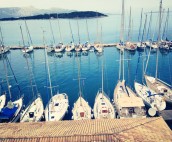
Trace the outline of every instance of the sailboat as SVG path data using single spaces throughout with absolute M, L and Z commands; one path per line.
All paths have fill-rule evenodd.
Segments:
M 164 37 L 168 35 L 166 34 L 168 30 L 168 26 L 169 14 L 169 9 L 168 9 L 166 18 L 164 27 L 161 39 L 160 47 L 158 48 L 165 50 L 169 50 L 170 48 L 169 43 L 170 45 L 170 42 L 166 40 L 167 38 L 168 37 Z M 163 39 L 165 38 L 165 40 Z
M 128 35 L 128 41 L 126 43 L 125 49 L 129 50 L 130 51 L 135 51 L 137 48 L 137 46 L 131 42 L 130 43 L 131 39 L 131 8 L 130 6 L 130 11 L 129 22 Z
M 77 24 L 78 34 L 78 38 L 79 42 L 76 46 L 75 44 L 75 50 L 76 52 L 80 52 L 82 49 L 82 44 L 80 44 L 80 33 L 78 20 L 77 18 Z
M 3 80 L 0 84 L 0 91 L 1 89 L 0 94 L 0 112 L 1 110 L 4 106 L 6 101 L 6 92 L 3 92 L 3 87 L 2 86 Z
M 27 35 L 29 39 L 28 40 L 28 46 L 24 45 L 24 48 L 22 50 L 23 53 L 29 53 L 33 51 L 33 45 L 32 41 L 29 30 L 26 20 L 25 21 L 25 26 L 27 31 Z M 30 39 L 30 43 L 29 41 Z M 30 44 L 31 42 L 31 46 Z
M 21 97 L 15 101 L 12 101 L 12 96 L 11 89 L 12 85 L 11 87 L 8 77 L 8 74 L 7 67 L 6 63 L 8 63 L 13 73 L 13 71 L 11 67 L 10 63 L 7 56 L 6 59 L 7 57 L 6 62 L 5 64 L 5 58 L 3 55 L 3 62 L 5 74 L 7 85 L 9 95 L 10 99 L 5 107 L 1 108 L 0 115 L 0 122 L 15 122 L 19 119 L 21 110 L 23 105 L 23 97 Z M 18 84 L 14 75 L 15 80 L 17 84 L 18 86 Z M 20 90 L 19 91 L 21 94 Z
M 158 50 L 157 48 L 156 57 L 156 70 L 155 77 L 149 76 L 145 74 L 145 78 L 147 86 L 158 94 L 162 94 L 163 95 L 165 100 L 167 101 L 165 102 L 172 103 L 172 90 L 170 85 L 159 79 L 158 78 Z M 161 18 L 162 6 L 162 0 L 160 0 L 159 21 L 159 26 L 158 39 L 158 43 L 156 44 L 160 45 L 160 39 L 161 23 L 162 21 L 161 20 L 162 16 Z M 147 63 L 148 65 L 148 60 Z
M 74 39 L 71 25 L 70 20 L 69 21 L 70 32 L 72 39 L 72 41 L 70 42 L 71 43 L 66 46 L 65 51 L 70 52 L 74 50 L 75 48 Z
M 90 50 L 91 47 L 89 33 L 87 20 L 86 18 L 86 25 L 87 33 L 88 41 L 83 45 L 82 50 L 82 51 L 86 51 Z
M 54 95 L 53 96 L 53 92 L 52 87 L 53 89 L 51 82 L 51 77 L 50 72 L 49 65 L 46 48 L 45 49 L 45 57 L 47 70 L 49 83 L 49 87 L 48 88 L 50 89 L 50 93 L 51 97 L 45 109 L 45 120 L 48 121 L 57 121 L 62 120 L 67 111 L 69 105 L 68 98 L 67 94 L 65 93 L 60 93 L 60 94 L 58 93 Z M 45 47 L 45 43 L 44 32 L 43 30 L 43 35 L 44 45 Z
M 40 121 L 43 115 L 44 108 L 43 103 L 43 102 L 40 95 L 39 95 L 35 81 L 34 76 L 30 67 L 29 64 L 27 57 L 25 57 L 26 59 L 27 67 L 29 72 L 30 82 L 33 98 L 33 99 L 22 113 L 20 118 L 20 122 L 36 122 Z M 35 96 L 34 90 L 33 86 L 36 86 L 37 95 Z
M 114 108 L 110 101 L 110 99 L 106 94 L 104 91 L 104 87 L 103 82 L 104 75 L 103 74 L 104 74 L 103 69 L 104 71 L 103 66 L 103 60 L 102 62 L 102 88 L 98 90 L 95 100 L 93 111 L 94 111 L 94 115 L 95 119 L 113 119 L 115 117 L 115 113 Z
M 98 17 L 97 18 L 97 40 L 95 44 L 94 45 L 95 52 L 96 50 L 98 53 L 102 53 L 103 51 L 103 46 L 101 43 L 100 45 L 99 38 L 101 36 L 102 39 L 102 25 L 101 28 L 101 35 L 100 35 L 99 34 L 99 30 Z M 97 12 L 97 14 L 98 14 L 98 13 Z
M 125 86 L 124 73 L 124 51 L 122 47 L 120 50 L 120 60 L 119 75 L 119 79 L 117 84 L 114 90 L 114 102 L 117 113 L 117 118 L 137 118 L 135 117 L 145 118 L 146 116 L 144 112 L 145 112 L 145 107 L 143 102 L 141 98 L 135 96 L 131 90 Z M 121 22 L 122 26 L 121 27 L 121 40 L 120 38 L 121 43 L 123 43 L 124 27 L 124 0 L 122 0 L 122 13 L 121 17 L 122 21 Z M 124 79 L 120 80 L 121 76 L 121 72 L 122 70 L 123 78 Z M 121 57 L 123 54 L 123 59 L 121 59 Z M 141 112 L 143 113 L 140 113 Z
M 142 18 L 143 8 L 141 14 L 140 26 L 138 39 L 138 41 L 139 39 L 141 41 L 137 43 L 137 46 L 138 50 L 144 50 L 146 48 L 146 44 L 143 42 L 146 28 L 147 20 L 147 15 L 146 13 L 145 21 L 143 29 L 143 31 L 142 35 L 141 40 L 140 39 L 140 34 L 142 23 Z
M 4 54 L 10 51 L 10 47 L 4 45 L 4 42 L 2 32 L 1 25 L 0 27 L 0 33 L 1 37 L 0 42 L 0 55 Z
M 61 31 L 60 26 L 58 15 L 57 13 L 57 15 L 58 27 L 60 35 L 60 38 L 61 42 L 59 42 L 59 44 L 55 46 L 55 50 L 54 48 L 55 52 L 61 52 L 65 50 L 65 45 L 63 44 L 62 35 Z
M 82 96 L 81 86 L 80 79 L 81 81 L 80 74 L 80 64 L 79 57 L 77 57 L 78 61 L 78 78 L 79 94 L 79 98 L 77 100 L 74 104 L 74 106 L 72 110 L 73 115 L 72 118 L 74 120 L 80 120 L 91 119 L 92 115 L 91 114 L 91 108 L 88 103 L 89 102 L 86 102 L 84 98 Z

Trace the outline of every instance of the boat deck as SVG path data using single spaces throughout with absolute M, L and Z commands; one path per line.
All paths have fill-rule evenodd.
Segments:
M 71 141 L 75 142 L 80 141 L 84 142 L 89 141 L 146 141 L 161 141 L 172 142 L 172 132 L 165 122 L 162 117 L 157 117 L 155 118 L 150 118 L 118 119 L 106 119 L 92 120 L 72 121 L 68 121 L 46 122 L 38 122 L 34 123 L 30 122 L 26 123 L 12 123 L 0 124 L 0 137 L 3 142 L 18 141 L 34 141 L 38 142 L 43 141 L 50 141 L 67 142 Z

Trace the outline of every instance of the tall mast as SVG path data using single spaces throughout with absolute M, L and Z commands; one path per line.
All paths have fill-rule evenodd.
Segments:
M 143 9 L 142 7 L 141 14 L 140 25 L 139 30 L 138 41 L 140 41 L 140 37 L 142 24 L 142 19 Z
M 98 27 L 98 12 L 96 12 L 96 16 L 97 20 L 96 19 L 97 23 L 97 32 L 96 30 L 97 34 L 97 38 L 96 41 L 98 44 L 98 38 L 99 34 L 98 30 L 99 32 Z
M 58 14 L 57 15 L 58 27 L 60 35 L 60 39 L 63 44 L 62 34 L 61 33 L 60 25 L 59 21 Z
M 20 29 L 22 37 L 23 46 L 25 46 L 25 44 L 23 34 L 22 29 L 20 24 Z
M 71 35 L 73 43 L 74 41 L 74 39 L 72 29 L 71 24 L 69 19 L 69 24 Z
M 80 33 L 79 28 L 78 17 L 77 19 L 77 23 L 78 35 L 79 45 L 80 43 Z
M 147 15 L 146 13 L 145 21 L 144 25 L 143 30 L 141 41 L 141 45 L 142 43 L 143 42 L 145 33 L 147 21 Z
M 90 44 L 90 40 L 88 27 L 87 18 L 86 20 L 86 27 L 87 31 L 88 41 Z
M 4 45 L 3 39 L 1 26 L 0 25 L 0 29 L 1 41 L 1 45 Z
M 128 34 L 128 41 L 132 40 L 131 39 L 131 5 L 130 7 L 130 12 L 129 21 Z
M 147 34 L 147 38 L 146 38 L 148 41 L 149 34 L 151 29 L 152 17 L 152 11 L 151 11 L 149 23 Z M 151 34 L 150 33 L 150 35 L 151 35 Z
M 158 47 L 159 49 L 160 40 L 161 36 L 161 32 L 160 34 L 161 30 L 161 20 L 162 16 L 161 18 L 162 14 L 161 11 L 162 13 L 162 0 L 160 0 L 159 14 L 159 23 L 158 36 L 158 42 L 157 40 Z M 156 57 L 156 72 L 155 77 L 157 80 L 158 72 L 158 50 L 157 48 Z
M 3 57 L 3 61 L 5 74 L 6 79 L 7 83 L 8 90 L 10 98 L 10 101 L 12 97 L 10 87 L 11 87 L 9 83 L 8 76 L 8 74 L 7 67 L 4 61 L 4 54 Z
M 53 43 L 55 44 L 55 39 L 54 34 L 52 28 L 51 20 L 49 19 L 50 28 L 53 39 Z
M 27 57 L 25 57 L 26 59 L 28 70 L 29 71 L 30 83 L 32 90 L 32 94 L 34 98 L 34 92 L 32 79 L 31 72 L 29 65 L 29 63 Z M 21 33 L 23 42 L 23 46 L 25 46 L 23 34 L 21 26 L 20 27 Z M 24 49 L 26 50 L 25 47 Z
M 50 73 L 48 60 L 47 53 L 47 49 L 45 44 L 45 40 L 44 33 L 46 31 L 43 31 L 43 40 L 45 51 L 45 56 L 47 69 L 49 81 L 49 86 L 50 84 L 49 89 L 50 87 L 50 92 L 51 98 L 53 96 L 52 89 L 51 78 Z
M 168 9 L 166 19 L 163 31 L 162 38 L 163 40 L 164 38 L 164 37 L 167 31 L 168 25 L 169 13 L 169 7 Z
M 29 30 L 26 20 L 24 20 L 25 22 L 25 24 L 27 32 L 28 35 L 32 46 L 33 44 Z
M 122 0 L 122 8 L 121 21 L 121 27 L 120 38 L 120 42 L 123 43 L 124 41 L 124 0 Z

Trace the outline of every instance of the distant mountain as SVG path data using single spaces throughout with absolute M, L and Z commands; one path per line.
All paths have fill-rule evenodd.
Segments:
M 57 15 L 57 13 L 46 14 L 43 14 L 31 16 L 18 17 L 4 18 L 0 19 L 0 21 L 4 21 L 17 20 L 22 20 L 26 19 L 24 20 L 39 19 L 50 19 L 57 18 L 57 17 L 58 16 L 58 18 L 69 18 L 69 19 L 74 18 L 89 18 L 104 17 L 108 15 L 106 15 L 98 12 L 90 11 L 75 11 L 77 12 L 62 13 L 58 13 L 59 14 Z
M 56 13 L 67 13 L 75 11 L 76 10 L 69 10 L 57 8 L 45 9 L 38 9 L 31 6 L 29 7 L 25 7 L 21 8 L 17 7 L 5 8 L 0 8 L 0 19 L 5 18 L 13 18 L 11 17 L 15 18 L 29 16 L 39 15 L 41 14 Z

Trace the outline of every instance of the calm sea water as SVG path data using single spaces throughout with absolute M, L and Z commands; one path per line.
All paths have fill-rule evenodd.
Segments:
M 81 57 L 75 57 L 75 53 L 70 57 L 63 53 L 62 57 L 60 58 L 53 54 L 48 55 L 52 82 L 52 86 L 58 86 L 53 89 L 54 94 L 58 91 L 61 93 L 68 93 L 70 106 L 68 113 L 65 117 L 65 119 L 71 119 L 72 114 L 71 111 L 74 103 L 78 97 L 78 82 L 77 78 L 78 70 L 78 58 L 79 58 L 81 66 L 82 89 L 84 97 L 89 103 L 92 108 L 93 108 L 95 97 L 99 88 L 101 88 L 101 72 L 102 58 L 105 62 L 104 85 L 104 89 L 112 101 L 113 97 L 113 92 L 118 80 L 119 68 L 119 51 L 114 47 L 109 47 L 104 49 L 103 57 L 93 52 L 89 52 L 87 56 L 81 55 Z M 29 83 L 29 76 L 27 68 L 26 60 L 20 50 L 12 50 L 8 55 L 11 65 L 24 95 L 24 104 L 27 105 L 33 97 Z M 28 59 L 33 71 L 38 90 L 42 97 L 45 106 L 48 102 L 50 98 L 49 89 L 47 89 L 47 75 L 44 50 L 40 49 L 33 52 Z M 142 57 L 139 61 L 138 56 L 142 56 L 143 52 L 137 52 L 132 53 L 125 51 L 125 59 L 130 59 L 125 61 L 125 76 L 126 84 L 132 88 L 133 88 L 134 79 L 140 82 L 142 81 Z M 119 40 L 120 16 L 112 16 L 98 19 L 99 30 L 98 35 L 100 34 L 100 25 L 102 25 L 102 37 L 104 43 L 111 43 Z M 27 41 L 27 36 L 23 21 L 9 21 L 0 23 L 3 30 L 3 34 L 6 45 L 17 45 L 22 43 L 21 40 L 19 25 L 22 25 L 25 35 L 25 41 Z M 34 45 L 42 45 L 42 27 L 46 32 L 46 43 L 50 44 L 52 40 L 52 37 L 48 20 L 30 20 L 32 21 L 27 21 Z M 172 84 L 172 52 L 159 52 L 159 60 L 158 77 L 167 83 Z M 60 20 L 61 29 L 64 43 L 68 44 L 71 40 L 70 32 L 68 20 Z M 96 19 L 88 19 L 88 23 L 90 38 L 92 43 L 97 40 L 97 26 Z M 153 76 L 155 75 L 155 64 L 156 54 L 152 52 L 150 58 L 147 73 Z M 87 36 L 85 20 L 79 20 L 81 42 L 83 43 L 87 40 Z M 57 20 L 52 20 L 52 26 L 57 44 L 60 38 L 58 29 Z M 18 92 L 13 78 L 9 77 L 12 88 L 11 88 L 13 100 L 15 100 L 18 96 Z M 78 41 L 77 32 L 76 20 L 71 20 L 71 24 L 74 35 L 75 41 Z M 139 18 L 135 22 L 136 25 L 133 31 L 133 40 L 137 41 L 137 38 Z M 0 60 L 0 78 L 5 79 L 3 64 L 2 60 Z M 6 84 L 2 85 L 6 89 Z M 8 74 L 11 75 L 10 69 Z M 6 97 L 9 101 L 9 96 Z M 137 67 L 138 69 L 136 74 Z

